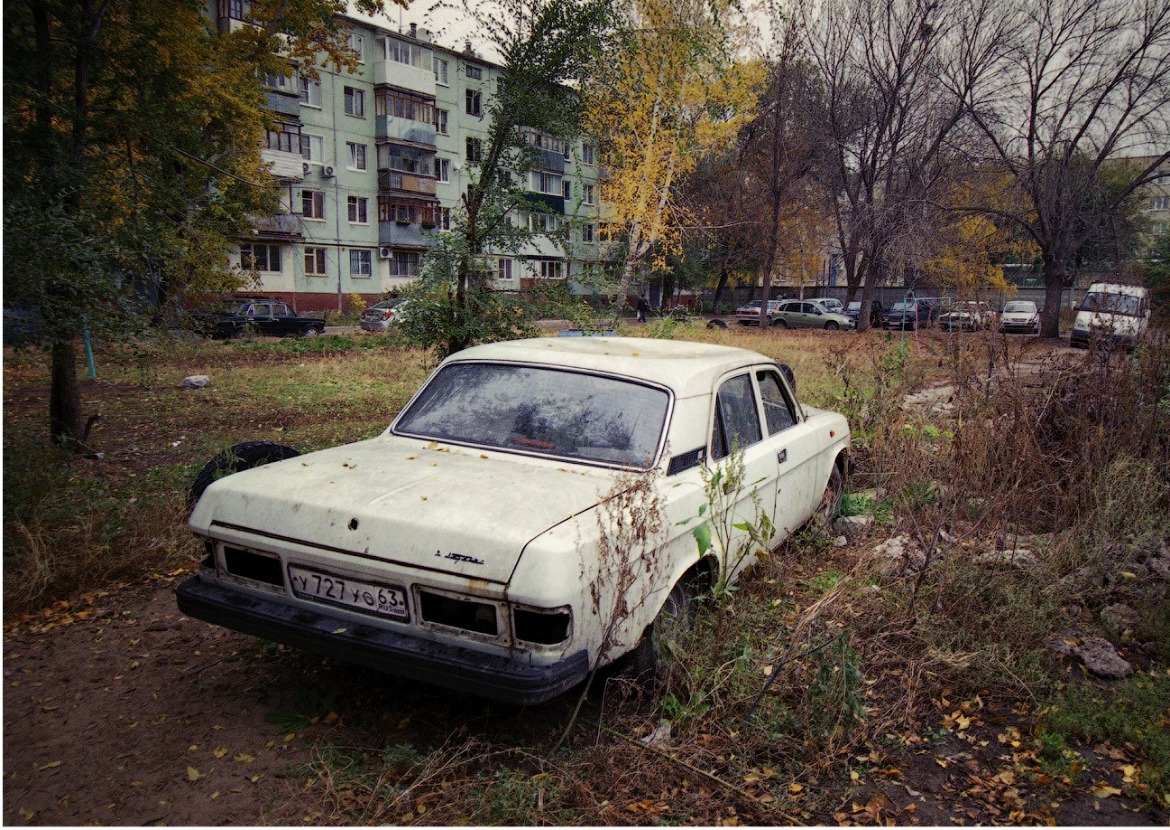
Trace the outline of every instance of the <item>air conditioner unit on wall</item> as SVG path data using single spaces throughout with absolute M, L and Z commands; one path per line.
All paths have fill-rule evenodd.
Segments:
M 392 248 L 385 246 L 379 247 L 379 258 L 385 260 L 392 259 Z
M 303 174 L 307 175 L 310 171 L 311 165 L 307 162 L 303 162 L 302 166 Z
M 328 178 L 332 178 L 334 175 L 334 168 L 331 166 L 325 166 L 322 170 L 323 177 Z

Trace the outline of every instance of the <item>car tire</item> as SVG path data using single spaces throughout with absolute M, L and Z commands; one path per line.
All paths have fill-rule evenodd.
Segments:
M 844 478 L 840 466 L 834 462 L 820 503 L 814 515 L 814 520 L 823 525 L 827 525 L 835 516 L 839 510 L 844 497 Z
M 722 320 L 718 319 L 713 319 L 708 321 L 706 325 L 707 329 L 727 329 L 728 327 L 726 322 Z
M 630 665 L 636 681 L 648 685 L 667 677 L 677 639 L 693 631 L 696 618 L 696 610 L 693 584 L 685 577 L 675 583 L 652 624 L 647 627 L 640 642 L 630 654 Z
M 188 503 L 193 507 L 211 483 L 228 475 L 269 463 L 299 456 L 301 452 L 289 446 L 269 441 L 251 441 L 237 444 L 218 454 L 205 464 L 195 478 L 190 488 Z
M 248 333 L 248 327 L 244 325 L 241 325 L 234 328 L 229 335 L 229 339 L 237 340 L 245 338 Z
M 307 326 L 301 335 L 308 338 L 316 338 L 324 332 L 316 326 Z
M 840 328 L 839 324 L 834 321 L 827 321 L 824 327 L 826 331 L 836 331 Z
M 771 323 L 772 327 L 780 329 L 788 329 L 789 327 L 788 323 L 784 319 L 780 318 L 776 319 Z

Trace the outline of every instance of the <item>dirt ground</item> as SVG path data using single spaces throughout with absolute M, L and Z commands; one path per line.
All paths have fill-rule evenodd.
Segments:
M 267 651 L 254 639 L 183 617 L 177 610 L 170 582 L 156 582 L 104 592 L 85 605 L 54 609 L 50 614 L 9 628 L 4 642 L 4 824 L 9 825 L 185 825 L 322 824 L 339 820 L 313 765 L 316 745 L 377 748 L 404 743 L 432 747 L 460 730 L 528 745 L 548 743 L 568 719 L 574 695 L 530 710 L 502 706 L 282 649 Z M 938 729 L 934 738 L 894 756 L 875 757 L 863 780 L 827 784 L 840 792 L 820 799 L 808 821 L 819 824 L 968 824 L 1167 825 L 1170 813 L 1120 795 L 1125 753 L 1110 747 L 1080 748 L 1090 766 L 1081 789 L 1059 793 L 1025 783 L 1013 745 L 1015 713 L 989 708 L 971 712 L 967 728 Z M 956 704 L 940 700 L 940 714 Z

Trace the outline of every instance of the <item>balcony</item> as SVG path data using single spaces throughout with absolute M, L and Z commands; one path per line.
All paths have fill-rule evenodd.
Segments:
M 298 214 L 279 214 L 274 216 L 253 218 L 253 231 L 255 239 L 279 241 L 297 241 L 303 239 L 303 217 Z
M 393 170 L 378 170 L 378 186 L 380 191 L 401 191 L 430 196 L 434 196 L 436 192 L 436 179 Z
M 565 214 L 565 199 L 561 196 L 531 192 L 527 192 L 523 194 L 528 204 L 526 209 L 536 212 L 542 213 L 561 214 Z
M 533 148 L 537 153 L 539 157 L 537 164 L 537 168 L 561 174 L 563 174 L 565 167 L 565 161 L 563 153 L 541 148 Z
M 433 124 L 427 124 L 422 122 L 388 116 L 376 116 L 375 135 L 377 139 L 385 139 L 433 149 L 436 147 L 436 130 Z
M 288 180 L 302 181 L 304 177 L 303 159 L 302 154 L 265 148 L 261 148 L 262 160 L 267 163 L 273 176 L 279 179 Z
M 300 113 L 300 101 L 298 93 L 291 95 L 271 90 L 265 90 L 267 108 L 271 111 L 276 113 L 296 117 L 299 121 Z
M 379 244 L 385 246 L 391 246 L 415 249 L 428 249 L 434 246 L 434 238 L 435 230 L 434 226 L 424 226 L 418 223 L 411 223 L 388 221 L 380 221 L 378 225 L 379 231 Z

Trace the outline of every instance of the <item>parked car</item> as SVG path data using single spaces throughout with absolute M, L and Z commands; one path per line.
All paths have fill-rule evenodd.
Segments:
M 1023 333 L 1040 334 L 1040 312 L 1035 303 L 1031 301 L 1014 300 L 1006 303 L 1000 316 L 999 327 L 1000 332 L 1007 333 Z
M 1075 347 L 1086 347 L 1093 341 L 1114 345 L 1132 346 L 1147 330 L 1151 314 L 1149 290 L 1141 286 L 1110 283 L 1094 283 L 1090 287 L 1077 311 L 1070 337 L 1070 344 Z
M 884 322 L 884 308 L 882 302 L 877 299 L 871 301 L 870 314 L 870 323 L 871 327 L 881 327 Z M 861 301 L 851 301 L 842 313 L 850 319 L 850 324 L 852 328 L 856 328 L 861 308 Z
M 995 321 L 995 314 L 988 302 L 980 301 L 964 301 L 956 304 L 940 316 L 938 322 L 940 328 L 949 331 L 954 329 L 976 331 L 993 328 Z
M 228 301 L 220 311 L 200 317 L 199 326 L 204 335 L 220 338 L 241 337 L 248 333 L 272 336 L 299 336 L 314 337 L 324 333 L 325 320 L 320 317 L 298 315 L 287 303 L 265 299 L 242 299 Z
M 469 348 L 444 360 L 389 427 L 377 438 L 298 456 L 294 450 L 264 454 L 252 443 L 242 455 L 268 463 L 221 477 L 207 476 L 188 523 L 208 551 L 197 574 L 178 587 L 178 608 L 192 617 L 305 650 L 368 665 L 397 675 L 510 702 L 535 703 L 555 697 L 585 679 L 591 669 L 628 655 L 635 666 L 653 666 L 660 652 L 654 632 L 688 614 L 687 605 L 719 578 L 733 579 L 754 557 L 728 563 L 719 554 L 739 544 L 741 529 L 726 547 L 699 549 L 694 532 L 709 505 L 703 477 L 742 462 L 743 483 L 724 518 L 764 526 L 757 509 L 776 527 L 775 545 L 816 516 L 830 516 L 840 503 L 851 431 L 843 415 L 800 405 L 789 382 L 791 370 L 756 352 L 709 344 L 624 337 L 524 339 Z M 662 532 L 630 536 L 629 514 L 646 516 L 650 510 Z M 221 462 L 238 457 L 230 451 L 207 465 L 218 473 L 231 472 Z
M 736 318 L 740 325 L 759 325 L 760 310 L 762 305 L 763 300 L 752 300 L 736 308 L 735 314 Z M 769 320 L 781 301 L 771 299 L 768 303 L 768 316 Z
M 889 329 L 915 330 L 921 326 L 929 326 L 932 321 L 932 303 L 926 299 L 909 300 L 900 301 L 893 304 L 884 314 L 884 326 Z
M 386 331 L 401 319 L 405 311 L 405 300 L 399 299 L 387 299 L 370 306 L 362 312 L 359 324 L 361 329 L 367 331 Z
M 809 298 L 805 301 L 816 303 L 832 313 L 844 313 L 844 306 L 841 301 L 835 298 Z
M 834 330 L 851 327 L 851 320 L 843 314 L 830 312 L 818 303 L 806 300 L 787 300 L 781 302 L 772 316 L 772 326 L 780 328 L 816 328 Z

